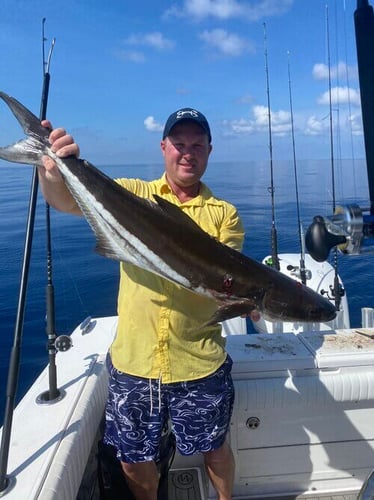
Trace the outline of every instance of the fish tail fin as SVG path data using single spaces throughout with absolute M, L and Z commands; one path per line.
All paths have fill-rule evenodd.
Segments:
M 8 106 L 22 127 L 25 133 L 29 137 L 12 145 L 0 148 L 0 159 L 18 163 L 39 163 L 44 153 L 45 147 L 48 146 L 48 138 L 50 130 L 42 126 L 39 119 L 30 111 L 14 98 L 0 91 L 0 97 Z

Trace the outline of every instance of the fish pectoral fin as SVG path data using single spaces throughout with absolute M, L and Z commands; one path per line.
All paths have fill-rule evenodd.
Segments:
M 225 301 L 221 303 L 216 311 L 210 319 L 204 326 L 210 326 L 215 324 L 235 317 L 244 315 L 248 315 L 257 308 L 256 305 L 247 299 L 242 300 L 235 300 Z
M 104 238 L 97 238 L 96 246 L 95 247 L 95 251 L 98 255 L 118 261 L 121 261 L 121 259 L 118 255 L 118 254 L 108 243 Z

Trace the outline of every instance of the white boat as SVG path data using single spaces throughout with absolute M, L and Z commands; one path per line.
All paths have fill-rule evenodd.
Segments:
M 374 466 L 374 329 L 370 319 L 359 328 L 345 328 L 346 319 L 338 317 L 336 324 L 316 327 L 301 325 L 286 334 L 284 326 L 275 326 L 272 332 L 247 335 L 245 319 L 239 318 L 223 324 L 228 351 L 234 362 L 232 373 L 236 390 L 236 399 L 228 438 L 234 453 L 236 465 L 233 499 L 337 499 L 354 500 L 360 494 L 362 499 L 374 498 L 372 479 L 365 483 Z M 50 401 L 44 397 L 48 387 L 49 369 L 44 370 L 17 406 L 13 416 L 9 451 L 1 461 L 7 465 L 6 480 L 0 496 L 7 500 L 66 500 L 102 498 L 130 498 L 127 494 L 112 490 L 116 481 L 109 473 L 110 468 L 98 451 L 100 440 L 100 428 L 106 396 L 107 373 L 105 366 L 106 353 L 116 330 L 117 317 L 86 319 L 71 335 L 72 347 L 56 356 L 59 385 L 58 397 Z M 200 456 L 182 457 L 177 452 L 169 470 L 167 492 L 160 493 L 159 500 L 206 500 L 216 498 L 208 480 Z M 367 17 L 368 2 L 358 0 L 358 6 Z M 330 268 L 324 267 L 324 276 L 330 274 Z M 280 260 L 288 265 L 286 256 Z M 365 317 L 373 314 L 370 308 Z
M 227 349 L 234 361 L 233 372 L 236 389 L 236 400 L 229 437 L 236 461 L 234 498 L 351 498 L 355 498 L 374 462 L 374 329 L 362 329 L 275 334 L 227 335 Z M 117 317 L 91 319 L 82 329 L 79 325 L 72 335 L 73 348 L 56 356 L 62 398 L 51 404 L 41 402 L 41 396 L 48 386 L 48 369 L 44 370 L 16 408 L 13 421 L 13 433 L 8 466 L 9 485 L 2 497 L 9 499 L 71 500 L 77 498 L 99 498 L 96 456 L 100 437 L 98 432 L 106 396 L 107 373 L 105 367 L 106 352 L 116 330 Z M 184 458 L 176 454 L 169 475 L 169 499 L 214 499 L 214 492 L 210 489 L 200 456 Z

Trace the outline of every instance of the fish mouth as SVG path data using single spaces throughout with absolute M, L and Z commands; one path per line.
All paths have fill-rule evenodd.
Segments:
M 325 298 L 316 296 L 318 300 L 308 306 L 307 304 L 299 304 L 293 308 L 287 302 L 280 300 L 269 299 L 264 301 L 261 314 L 266 320 L 275 321 L 279 320 L 284 321 L 291 321 L 311 323 L 332 321 L 336 317 L 337 313 L 335 305 Z
M 318 308 L 310 310 L 309 315 L 311 321 L 331 321 L 335 319 L 337 314 L 337 311 L 335 307 L 332 303 L 328 304 L 332 307 L 326 307 L 321 313 L 321 309 Z

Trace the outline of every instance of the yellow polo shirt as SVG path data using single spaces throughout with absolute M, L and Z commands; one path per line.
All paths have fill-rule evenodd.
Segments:
M 213 300 L 198 295 L 154 274 L 127 263 L 120 263 L 120 286 L 118 300 L 118 311 L 119 319 L 117 333 L 110 350 L 113 365 L 120 371 L 136 376 L 155 379 L 161 379 L 163 383 L 168 383 L 192 380 L 202 378 L 211 374 L 224 362 L 226 355 L 220 326 L 201 327 L 212 315 L 217 307 Z M 244 235 L 242 224 L 235 207 L 228 202 L 215 198 L 207 186 L 202 183 L 199 195 L 190 201 L 181 203 L 171 190 L 164 174 L 162 178 L 149 182 L 137 179 L 116 179 L 118 183 L 140 197 L 153 199 L 152 195 L 156 194 L 177 205 L 208 233 L 227 245 L 239 250 L 242 246 Z

